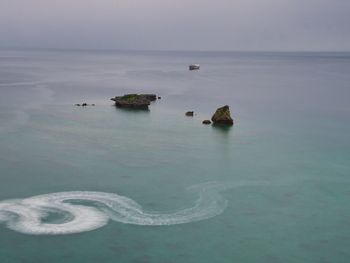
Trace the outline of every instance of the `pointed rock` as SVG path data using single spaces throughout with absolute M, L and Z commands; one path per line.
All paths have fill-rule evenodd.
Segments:
M 230 106 L 226 105 L 224 107 L 218 108 L 214 114 L 211 119 L 212 120 L 214 124 L 232 125 L 234 124 L 233 120 L 231 117 L 229 107 Z

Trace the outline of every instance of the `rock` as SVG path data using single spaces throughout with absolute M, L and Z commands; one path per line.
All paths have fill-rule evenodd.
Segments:
M 202 124 L 210 125 L 211 123 L 211 121 L 209 120 L 203 120 Z
M 142 94 L 138 95 L 141 96 L 151 101 L 155 101 L 157 98 L 156 94 Z
M 80 104 L 75 104 L 75 106 L 84 106 L 82 107 L 91 106 L 95 106 L 95 104 L 92 104 L 82 103 Z
M 158 100 L 162 98 L 160 97 L 159 95 Z
M 234 124 L 233 120 L 231 117 L 229 107 L 230 106 L 226 105 L 224 107 L 218 108 L 214 114 L 211 119 L 212 120 L 214 124 L 232 125 Z
M 118 107 L 125 108 L 142 109 L 147 110 L 149 105 L 150 105 L 150 102 L 156 100 L 157 96 L 154 94 L 127 94 L 123 96 L 116 96 L 115 98 L 111 98 L 112 101 L 115 101 L 115 105 Z
M 189 111 L 185 113 L 186 116 L 193 117 L 194 116 L 194 112 L 193 111 Z

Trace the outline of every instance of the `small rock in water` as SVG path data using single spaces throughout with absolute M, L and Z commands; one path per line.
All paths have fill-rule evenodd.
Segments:
M 203 122 L 202 123 L 207 125 L 211 124 L 211 121 L 209 120 L 203 120 Z
M 90 105 L 86 103 L 80 103 L 82 104 L 77 103 L 79 104 L 75 104 L 75 106 L 84 106 L 82 107 L 91 106 L 95 106 L 95 104 L 90 104 Z
M 159 99 L 161 99 L 160 95 L 158 98 Z
M 219 124 L 228 125 L 232 126 L 234 123 L 232 118 L 231 117 L 229 107 L 230 106 L 226 105 L 224 107 L 218 108 L 214 114 L 211 119 L 212 120 L 214 124 Z
M 186 116 L 193 117 L 194 115 L 194 111 L 189 111 L 185 113 Z

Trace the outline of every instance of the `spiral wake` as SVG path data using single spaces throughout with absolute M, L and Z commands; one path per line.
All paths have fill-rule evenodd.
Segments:
M 216 216 L 223 212 L 227 205 L 227 201 L 218 193 L 225 188 L 222 184 L 212 183 L 200 184 L 189 189 L 198 191 L 199 197 L 193 206 L 173 213 L 166 213 L 150 212 L 144 211 L 140 205 L 131 199 L 120 195 L 111 193 L 79 191 L 54 193 L 35 196 L 23 199 L 4 200 L 0 202 L 0 223 L 5 223 L 8 228 L 25 234 L 42 235 L 48 235 L 69 234 L 95 230 L 105 225 L 111 220 L 127 224 L 154 226 L 182 224 L 207 219 Z M 60 220 L 50 220 L 49 215 L 53 213 L 60 215 Z

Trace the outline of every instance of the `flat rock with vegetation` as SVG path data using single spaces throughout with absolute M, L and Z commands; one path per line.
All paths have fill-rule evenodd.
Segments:
M 128 94 L 121 96 L 117 96 L 113 98 L 110 99 L 115 102 L 116 107 L 126 108 L 139 109 L 143 109 L 147 110 L 149 105 L 150 105 L 151 101 L 155 101 L 158 97 L 154 94 Z

